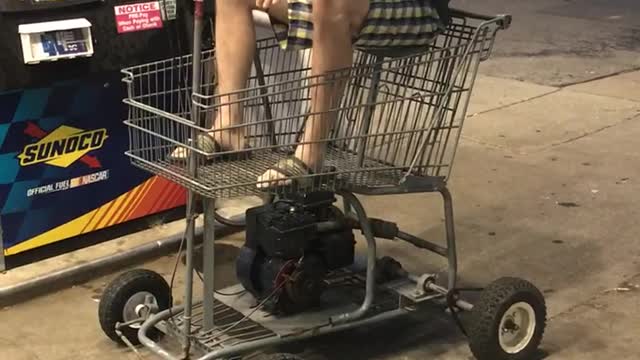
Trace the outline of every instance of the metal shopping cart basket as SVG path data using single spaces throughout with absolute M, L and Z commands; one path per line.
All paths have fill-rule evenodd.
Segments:
M 259 40 L 249 87 L 235 94 L 219 94 L 215 82 L 215 50 L 200 52 L 199 35 L 202 19 L 195 19 L 194 55 L 168 59 L 125 69 L 130 147 L 127 154 L 135 166 L 179 183 L 190 191 L 187 213 L 185 296 L 181 306 L 173 306 L 170 286 L 156 273 L 140 269 L 123 274 L 106 289 L 100 305 L 100 321 L 105 333 L 115 341 L 133 345 L 141 343 L 164 360 L 197 354 L 201 360 L 238 358 L 273 345 L 374 323 L 419 311 L 425 303 L 438 304 L 448 311 L 469 339 L 472 352 L 479 360 L 526 359 L 538 350 L 546 320 L 545 300 L 537 288 L 523 279 L 501 278 L 484 289 L 475 306 L 462 299 L 457 283 L 457 262 L 452 200 L 447 185 L 479 64 L 490 56 L 498 30 L 509 28 L 511 16 L 484 16 L 454 10 L 451 25 L 430 45 L 401 54 L 357 49 L 352 68 L 320 77 L 311 77 L 309 55 L 283 53 L 274 39 Z M 355 194 L 382 195 L 439 191 L 444 199 L 446 247 L 400 231 L 396 223 L 369 218 Z M 236 263 L 240 283 L 218 292 L 214 290 L 214 199 L 268 194 L 269 203 L 247 211 L 247 241 Z M 320 143 L 326 148 L 323 168 L 294 176 L 287 183 L 265 186 L 258 178 L 276 162 L 287 158 L 304 143 L 304 125 L 315 119 L 334 119 Z M 377 256 L 376 239 L 399 239 L 444 257 L 449 262 L 444 285 L 435 274 L 410 275 L 395 259 Z M 199 146 L 200 137 L 211 133 L 211 120 L 220 109 L 236 106 L 242 111 L 243 122 L 212 131 L 239 134 L 245 148 L 227 151 Z M 195 202 L 204 198 L 203 301 L 193 301 Z M 320 86 L 338 86 L 345 90 L 325 113 L 314 112 L 310 96 Z M 181 338 L 181 356 L 170 353 L 156 340 L 160 331 Z M 366 259 L 361 267 L 354 254 L 354 230 L 360 230 L 367 243 Z M 458 311 L 471 311 L 470 326 L 463 326 L 458 317 Z M 186 149 L 186 158 L 178 162 L 170 156 L 178 148 Z M 343 210 L 334 205 L 336 193 L 345 201 Z M 275 354 L 274 359 L 295 359 L 292 355 Z

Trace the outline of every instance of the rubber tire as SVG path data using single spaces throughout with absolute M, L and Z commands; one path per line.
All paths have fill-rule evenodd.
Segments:
M 530 360 L 535 356 L 541 343 L 546 325 L 547 310 L 543 295 L 535 286 L 528 281 L 516 278 L 505 277 L 497 280 L 488 286 L 481 295 L 479 300 L 472 310 L 470 319 L 471 323 L 468 332 L 470 349 L 477 360 Z M 504 314 L 509 307 L 518 302 L 526 302 L 534 309 L 536 320 L 536 327 L 532 338 L 527 346 L 517 354 L 506 353 L 500 346 L 498 336 L 500 322 Z
M 157 273 L 146 269 L 135 269 L 122 274 L 115 279 L 108 285 L 103 294 L 100 301 L 98 314 L 101 327 L 106 336 L 118 344 L 124 345 L 122 339 L 116 334 L 115 327 L 117 322 L 123 322 L 123 310 L 126 303 L 130 297 L 139 292 L 145 291 L 154 295 L 158 304 L 159 311 L 165 310 L 172 306 L 172 295 L 171 290 L 165 279 Z M 137 333 L 138 329 L 128 327 L 121 329 L 122 334 L 134 345 L 140 345 Z M 153 339 L 158 339 L 162 333 L 156 329 L 151 329 L 147 335 Z

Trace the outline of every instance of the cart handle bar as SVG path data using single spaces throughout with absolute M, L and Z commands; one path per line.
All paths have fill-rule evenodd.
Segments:
M 485 15 L 464 10 L 455 8 L 450 8 L 450 15 L 453 17 L 465 18 L 469 18 L 478 20 L 487 21 L 495 20 L 502 30 L 505 30 L 509 28 L 512 22 L 512 15 L 501 14 L 499 15 Z

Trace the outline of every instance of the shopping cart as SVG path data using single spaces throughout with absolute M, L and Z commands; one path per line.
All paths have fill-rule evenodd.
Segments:
M 182 356 L 198 352 L 200 360 L 234 358 L 274 345 L 388 320 L 421 310 L 426 303 L 442 305 L 467 334 L 473 354 L 480 360 L 525 359 L 537 351 L 545 328 L 546 308 L 542 293 L 527 281 L 513 278 L 501 278 L 485 288 L 475 306 L 462 299 L 457 283 L 457 261 L 452 200 L 447 185 L 479 64 L 490 56 L 498 30 L 509 28 L 511 16 L 485 16 L 454 10 L 452 24 L 427 47 L 391 53 L 381 49 L 356 50 L 352 68 L 312 78 L 308 53 L 290 55 L 280 50 L 274 38 L 259 41 L 248 88 L 235 94 L 221 94 L 216 91 L 215 71 L 215 50 L 201 52 L 199 34 L 202 19 L 195 18 L 194 54 L 123 69 L 128 92 L 129 155 L 133 165 L 181 184 L 191 192 L 187 206 L 185 295 L 183 305 L 172 306 L 171 288 L 161 276 L 143 269 L 123 274 L 108 287 L 100 303 L 100 320 L 105 333 L 114 340 L 131 345 L 140 343 L 164 359 L 182 358 L 165 350 L 156 339 L 160 331 L 182 339 Z M 265 306 L 284 289 L 302 298 L 306 288 L 296 289 L 296 269 L 282 277 L 286 269 L 298 267 L 302 260 L 284 263 L 273 279 L 273 291 L 260 298 L 249 296 L 247 282 L 216 292 L 214 288 L 214 199 L 266 195 L 269 200 L 282 199 L 292 212 L 306 211 L 317 203 L 333 203 L 335 193 L 345 201 L 342 211 L 331 204 L 331 216 L 312 225 L 317 233 L 338 229 L 361 230 L 367 244 L 366 262 L 329 271 L 322 278 L 322 305 L 292 315 L 274 316 Z M 446 247 L 400 231 L 395 223 L 369 218 L 355 194 L 381 195 L 439 192 L 444 200 Z M 326 146 L 326 156 L 322 170 L 293 177 L 291 183 L 263 187 L 259 177 L 273 164 L 289 156 L 302 143 L 303 128 L 311 116 L 327 116 L 336 120 L 328 136 L 318 141 Z M 399 239 L 447 258 L 448 266 L 444 285 L 435 274 L 411 275 L 397 261 L 377 256 L 376 239 Z M 209 122 L 222 107 L 242 105 L 244 123 L 213 131 L 236 131 L 250 147 L 231 151 L 208 151 L 193 140 L 211 131 Z M 203 301 L 193 301 L 195 202 L 204 198 Z M 314 113 L 310 95 L 317 87 L 341 83 L 345 91 L 327 113 Z M 179 162 L 169 156 L 179 147 L 189 150 L 187 161 Z M 459 311 L 471 311 L 471 325 L 463 326 L 458 317 Z M 290 355 L 277 355 L 279 359 L 295 359 Z

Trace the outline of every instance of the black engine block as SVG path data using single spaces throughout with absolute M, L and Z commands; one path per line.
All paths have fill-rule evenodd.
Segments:
M 246 241 L 239 254 L 236 264 L 237 275 L 243 287 L 259 301 L 264 302 L 265 309 L 273 313 L 292 313 L 302 311 L 317 304 L 324 289 L 324 278 L 331 271 L 352 265 L 354 261 L 355 243 L 353 232 L 341 211 L 333 205 L 336 200 L 332 192 L 316 192 L 291 199 L 278 200 L 273 203 L 248 210 L 246 214 L 247 223 Z

